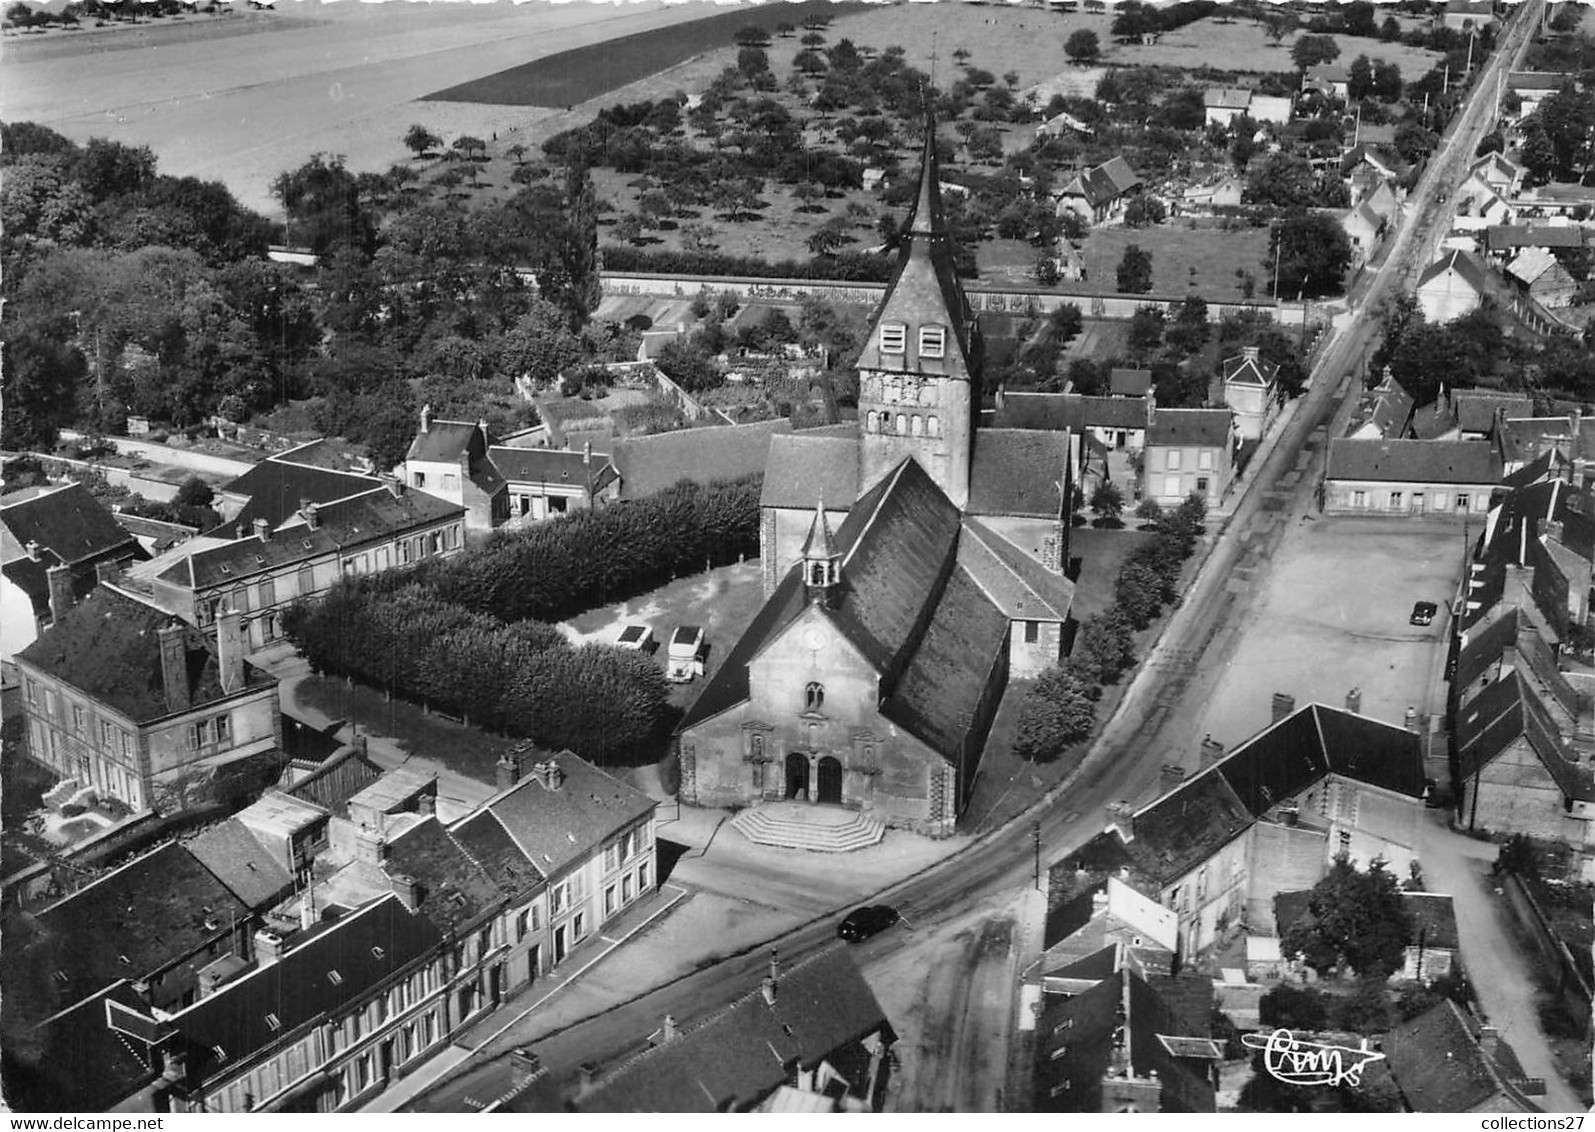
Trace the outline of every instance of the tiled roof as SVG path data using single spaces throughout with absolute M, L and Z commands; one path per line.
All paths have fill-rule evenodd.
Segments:
M 1348 431 L 1369 423 L 1373 424 L 1383 438 L 1401 438 L 1413 411 L 1413 400 L 1403 387 L 1389 374 L 1387 369 L 1379 386 L 1364 393 L 1354 411 Z
M 82 602 L 69 609 L 49 631 L 17 655 L 139 723 L 169 715 L 157 631 L 177 621 L 171 614 L 103 585 Z M 185 627 L 190 707 L 223 699 L 213 639 L 190 627 Z M 250 662 L 244 661 L 245 687 L 252 689 L 270 686 L 274 681 Z
M 1569 73 L 1550 72 L 1515 71 L 1510 73 L 1507 84 L 1509 89 L 1516 91 L 1534 90 L 1539 91 L 1556 91 L 1561 89 L 1563 85 L 1574 81 L 1575 76 Z
M 1527 417 L 1533 414 L 1533 399 L 1525 394 L 1514 394 L 1483 390 L 1458 390 L 1451 396 L 1460 428 L 1465 432 L 1488 434 L 1494 432 L 1498 410 L 1505 410 L 1507 417 Z
M 1319 81 L 1334 83 L 1345 83 L 1349 81 L 1349 73 L 1346 67 L 1330 64 L 1320 64 L 1307 69 L 1306 78 L 1308 82 Z
M 1076 177 L 1063 190 L 1064 195 L 1078 195 L 1083 197 L 1091 207 L 1097 208 L 1140 186 L 1143 182 L 1122 156 L 1116 156 Z
M 1277 375 L 1279 366 L 1262 361 L 1259 357 L 1244 352 L 1222 360 L 1222 373 L 1224 381 L 1253 385 L 1266 388 L 1272 385 Z
M 516 901 L 523 900 L 545 886 L 545 876 L 510 835 L 496 815 L 489 809 L 475 812 L 451 828 L 449 832 L 456 842 L 465 849 L 497 887 Z
M 1143 397 L 1152 391 L 1153 384 L 1152 372 L 1148 369 L 1137 369 L 1114 367 L 1110 371 L 1110 393 L 1115 396 Z
M 1223 447 L 1228 444 L 1232 433 L 1233 418 L 1230 409 L 1171 409 L 1159 407 L 1155 410 L 1152 423 L 1147 432 L 1146 447 L 1163 446 Z
M 1106 879 L 1099 879 L 1049 907 L 1045 921 L 1043 937 L 1043 948 L 1048 950 L 1072 936 L 1087 924 L 1093 917 L 1097 894 L 1106 894 Z M 1049 905 L 1055 887 L 1049 874 Z
M 34 1031 L 37 1044 L 31 1057 L 17 1052 L 8 1057 L 5 1093 L 9 1108 L 19 1112 L 48 1112 L 68 1108 L 86 1112 L 110 1112 L 151 1082 L 161 1070 L 160 1055 L 141 1042 L 130 1040 L 107 1025 L 108 1002 L 147 1017 L 149 1009 L 132 989 L 130 981 L 124 980 L 54 1017 Z
M 1500 484 L 1503 473 L 1501 459 L 1494 445 L 1475 440 L 1450 441 L 1389 439 L 1359 440 L 1340 438 L 1331 441 L 1326 476 L 1330 480 L 1494 486 Z
M 0 557 L 7 561 L 26 556 L 26 548 L 30 541 L 49 549 L 63 564 L 72 565 L 123 554 L 129 557 L 141 554 L 133 536 L 119 525 L 111 511 L 97 500 L 80 484 L 73 482 L 36 492 L 17 492 L 0 498 Z
M 1412 933 L 1409 940 L 1411 946 L 1422 946 L 1427 949 L 1445 949 L 1454 950 L 1459 947 L 1459 935 L 1453 899 L 1450 895 L 1416 892 L 1401 892 L 1402 905 L 1412 922 Z
M 977 430 L 970 474 L 970 494 L 966 510 L 973 515 L 1057 519 L 1063 508 L 1059 484 L 1064 479 L 1069 457 L 1068 438 L 1064 433 L 995 428 Z
M 1554 248 L 1578 249 L 1586 243 L 1582 228 L 1576 225 L 1543 225 L 1497 225 L 1486 230 L 1485 235 L 1487 249 L 1492 252 L 1531 248 L 1549 249 Z
M 438 946 L 443 938 L 429 919 L 409 913 L 397 897 L 389 894 L 342 918 L 295 946 L 291 943 L 280 959 L 220 987 L 216 992 L 171 1017 L 170 1024 L 188 1048 L 191 1079 L 201 1081 L 226 1073 L 230 1067 L 272 1046 L 298 1038 L 300 1027 L 322 1018 L 336 1017 L 385 986 L 394 975 Z
M 36 915 L 39 923 L 56 944 L 53 992 L 63 1007 L 123 979 L 145 979 L 229 934 L 235 924 L 248 918 L 251 910 L 179 843 L 167 843 L 66 897 Z
M 254 519 L 262 517 L 273 531 L 286 520 L 306 501 L 320 504 L 381 486 L 381 481 L 374 477 L 330 470 L 275 457 L 267 459 L 222 487 L 223 492 L 248 496 L 248 502 L 240 513 L 216 529 L 228 535 L 252 532 Z
M 444 935 L 461 932 L 496 908 L 504 895 L 479 865 L 433 816 L 421 821 L 389 841 L 389 856 L 384 868 L 390 878 L 407 876 L 418 882 L 417 912 L 430 919 Z
M 809 1070 L 880 1030 L 890 1035 L 890 1023 L 845 946 L 835 944 L 778 974 L 773 1005 L 756 989 L 671 1041 L 661 1043 L 624 1064 L 576 1102 L 579 1112 L 710 1112 L 747 1109 L 787 1081 L 792 1064 Z
M 986 595 L 1011 620 L 1066 620 L 1076 591 L 1073 583 L 1064 576 L 1044 569 L 1036 559 L 978 520 L 965 518 L 958 548 L 958 563 L 970 574 Z
M 1457 713 L 1455 743 L 1458 756 L 1458 774 L 1464 779 L 1470 778 L 1520 740 L 1526 740 L 1566 799 L 1595 802 L 1595 773 L 1587 763 L 1576 762 L 1561 739 L 1553 720 L 1525 681 L 1521 671 L 1516 671 L 1486 688 Z
M 640 791 L 603 772 L 567 751 L 547 757 L 564 770 L 564 779 L 557 789 L 549 790 L 534 773 L 484 803 L 534 865 L 551 879 L 570 865 L 596 851 L 601 841 L 648 816 L 658 803 Z
M 827 429 L 772 436 L 761 491 L 761 507 L 812 509 L 822 497 L 833 509 L 850 507 L 859 494 L 859 437 L 856 427 L 849 427 L 843 436 Z
M 326 532 L 342 548 L 354 547 L 400 533 L 432 525 L 464 514 L 465 508 L 420 491 L 405 490 L 396 495 L 384 486 L 364 493 L 318 507 L 316 532 Z M 303 538 L 309 529 L 305 517 L 295 515 L 278 532 L 284 537 Z
M 610 457 L 595 452 L 589 456 L 584 450 L 495 446 L 489 449 L 489 458 L 504 479 L 509 483 L 547 485 L 578 486 L 590 495 L 597 493 L 618 475 Z
M 479 441 L 480 425 L 474 422 L 432 419 L 428 421 L 426 431 L 418 431 L 411 443 L 406 455 L 406 461 L 436 462 L 440 463 L 455 462 L 473 447 L 485 448 Z
M 1507 607 L 1497 616 L 1490 618 L 1478 631 L 1469 631 L 1467 643 L 1459 650 L 1453 683 L 1457 690 L 1469 689 L 1482 677 L 1497 666 L 1506 647 L 1514 645 L 1517 639 L 1519 621 L 1516 607 Z
M 1489 285 L 1486 271 L 1471 254 L 1459 249 L 1453 249 L 1430 265 L 1421 275 L 1416 286 L 1420 289 L 1449 272 L 1453 272 L 1481 296 L 1487 292 Z
M 1003 393 L 993 419 L 994 428 L 1004 430 L 1031 430 L 1054 431 L 1066 428 L 1146 429 L 1150 409 L 1144 396 L 1090 396 L 1072 393 L 1019 393 Z M 977 448 L 983 435 L 984 431 L 976 433 Z
M 1198 1014 L 1195 1020 L 1177 1017 L 1164 996 L 1131 970 L 1123 973 L 1129 987 L 1129 1011 L 1128 1022 L 1131 1065 L 1136 1075 L 1155 1078 L 1160 1086 L 1160 1112 L 1216 1113 L 1215 1090 L 1207 1075 L 1213 1060 L 1201 1056 L 1201 1051 L 1212 1052 L 1211 1042 L 1182 1043 L 1169 1040 L 1179 1038 L 1206 1039 L 1210 1031 L 1213 989 L 1212 979 L 1164 979 L 1162 985 L 1178 992 L 1184 1012 Z M 1192 1009 L 1192 1002 L 1200 1002 L 1205 989 L 1208 1010 Z
M 1204 106 L 1210 109 L 1228 109 L 1245 110 L 1250 103 L 1251 91 L 1244 88 L 1215 87 L 1204 90 Z
M 1539 1111 L 1505 1082 L 1497 1062 L 1482 1053 L 1478 1040 L 1479 1029 L 1449 997 L 1418 1016 L 1395 1026 L 1381 1043 L 1389 1069 L 1409 1107 L 1414 1112 L 1466 1112 L 1500 1097 L 1521 1111 Z
M 251 910 L 261 910 L 272 906 L 294 889 L 294 879 L 276 857 L 269 853 L 247 828 L 235 818 L 230 817 L 184 842 L 187 850 Z
M 621 476 L 621 494 L 624 499 L 640 499 L 663 491 L 686 479 L 698 483 L 738 479 L 765 471 L 774 436 L 791 432 L 791 422 L 783 419 L 742 424 L 689 429 L 615 441 L 612 459 Z
M 1128 848 L 1141 867 L 1161 885 L 1168 884 L 1191 871 L 1249 828 L 1254 818 L 1223 775 L 1205 772 L 1134 815 L 1134 837 Z

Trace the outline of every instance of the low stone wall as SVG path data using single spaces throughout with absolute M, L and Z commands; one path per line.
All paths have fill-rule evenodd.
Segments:
M 1535 897 L 1516 875 L 1506 874 L 1501 885 L 1514 918 L 1528 933 L 1542 962 L 1555 981 L 1555 992 L 1569 1011 L 1582 1022 L 1587 1031 L 1591 1021 L 1592 991 L 1580 972 L 1567 945 L 1554 931 Z

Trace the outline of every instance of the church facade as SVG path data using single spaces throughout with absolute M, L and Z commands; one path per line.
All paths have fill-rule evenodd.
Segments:
M 902 256 L 860 357 L 858 423 L 774 437 L 764 482 L 761 541 L 767 602 L 689 709 L 677 730 L 683 802 L 724 807 L 786 798 L 856 808 L 892 826 L 936 836 L 950 835 L 969 796 L 989 728 L 1011 677 L 1035 675 L 1061 658 L 1074 592 L 1068 578 L 1068 506 L 1078 439 L 1071 433 L 978 428 L 982 347 L 978 325 L 958 282 L 940 200 L 932 130 L 929 126 L 920 187 Z

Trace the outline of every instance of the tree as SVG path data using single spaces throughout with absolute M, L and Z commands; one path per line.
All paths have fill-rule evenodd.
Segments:
M 1118 521 L 1123 512 L 1124 500 L 1122 491 L 1112 481 L 1104 480 L 1093 492 L 1090 503 L 1092 509 L 1097 515 L 1111 523 Z
M 1137 245 L 1131 244 L 1126 249 L 1116 270 L 1117 289 L 1120 293 L 1141 294 L 1149 292 L 1152 288 L 1152 263 L 1151 256 Z
M 1315 205 L 1318 186 L 1312 168 L 1305 158 L 1297 154 L 1281 151 L 1267 155 L 1265 159 L 1251 161 L 1242 198 L 1246 203 L 1268 205 L 1284 208 L 1303 208 Z
M 1333 217 L 1321 212 L 1292 214 L 1274 225 L 1270 239 L 1269 257 L 1264 266 L 1277 267 L 1277 295 L 1283 299 L 1299 295 L 1310 298 L 1339 293 L 1343 287 L 1345 274 L 1351 264 L 1351 246 L 1345 231 Z
M 1079 656 L 1082 669 L 1101 684 L 1112 684 L 1135 663 L 1133 629 L 1128 618 L 1121 609 L 1114 608 L 1087 621 L 1081 633 Z
M 1165 338 L 1170 346 L 1187 356 L 1194 354 L 1204 346 L 1210 337 L 1207 302 L 1193 293 L 1184 299 L 1176 314 L 1173 324 L 1166 331 Z
M 597 231 L 597 200 L 589 169 L 584 155 L 573 153 L 567 162 L 565 186 L 566 216 L 558 244 L 557 256 L 561 279 L 555 300 L 565 311 L 572 330 L 579 333 L 602 299 L 599 274 Z
M 208 508 L 215 498 L 214 491 L 208 483 L 197 476 L 189 476 L 179 486 L 174 502 L 182 506 Z
M 417 158 L 423 157 L 431 150 L 441 144 L 442 139 L 421 124 L 412 124 L 406 132 L 403 138 L 403 144 L 414 153 Z
M 13 325 L 3 344 L 4 376 L 4 412 L 0 419 L 0 446 L 13 451 L 51 451 L 61 428 L 75 420 L 78 394 L 89 368 L 81 352 L 65 342 L 65 334 L 37 325 Z
M 1165 316 L 1162 308 L 1154 306 L 1142 306 L 1135 311 L 1130 320 L 1126 335 L 1126 345 L 1134 356 L 1143 359 L 1156 351 L 1162 342 L 1165 325 Z
M 1555 155 L 1555 171 L 1558 179 L 1569 180 L 1577 179 L 1588 165 L 1591 131 L 1595 129 L 1595 95 L 1580 92 L 1570 84 L 1544 100 L 1533 116 L 1549 140 Z
M 765 29 L 756 25 L 745 25 L 734 34 L 734 41 L 740 47 L 767 47 L 770 43 L 770 35 Z
M 1348 71 L 1347 96 L 1353 102 L 1359 102 L 1372 94 L 1374 89 L 1374 69 L 1373 64 L 1367 55 L 1363 54 L 1358 56 L 1351 64 Z
M 1040 763 L 1053 761 L 1069 747 L 1085 738 L 1089 734 L 1095 717 L 1096 690 L 1077 669 L 1069 665 L 1049 667 L 1026 694 L 1022 704 L 1014 751 L 1024 760 Z
M 1155 619 L 1162 607 L 1162 582 L 1152 567 L 1143 562 L 1132 560 L 1123 564 L 1115 581 L 1115 607 L 1122 611 L 1134 628 L 1143 630 Z
M 1100 44 L 1098 36 L 1094 31 L 1082 28 L 1072 33 L 1065 42 L 1064 49 L 1070 61 L 1080 65 L 1087 65 L 1095 61 L 1100 55 Z
M 695 345 L 675 339 L 662 346 L 654 361 L 661 371 L 688 393 L 696 393 L 715 388 L 724 383 L 724 376 L 710 356 Z
M 1303 72 L 1314 66 L 1331 63 L 1340 56 L 1340 49 L 1334 38 L 1328 35 L 1301 35 L 1291 48 L 1291 57 L 1298 70 Z
M 342 243 L 369 253 L 375 247 L 376 223 L 362 202 L 357 178 L 346 169 L 343 158 L 318 153 L 297 169 L 279 175 L 272 184 L 273 193 L 282 203 L 290 221 L 290 241 L 324 255 Z
M 1139 228 L 1160 224 L 1166 219 L 1167 211 L 1162 201 L 1148 193 L 1141 193 L 1136 196 L 1125 209 L 1123 220 L 1126 227 Z
M 1394 42 L 1400 39 L 1401 35 L 1400 23 L 1392 16 L 1386 18 L 1380 26 L 1379 33 L 1382 42 Z
M 1524 140 L 1519 152 L 1519 158 L 1531 180 L 1536 183 L 1546 183 L 1555 174 L 1556 152 L 1545 130 L 1531 120 L 1525 133 Z
M 1284 932 L 1280 946 L 1287 955 L 1300 954 L 1319 974 L 1327 974 L 1343 963 L 1362 977 L 1387 977 L 1403 965 L 1405 948 L 1412 936 L 1412 922 L 1405 909 L 1396 880 L 1377 858 L 1365 873 L 1357 869 L 1344 854 L 1337 858 L 1326 875 L 1312 888 L 1306 912 Z
M 1394 103 L 1402 97 L 1403 81 L 1399 65 L 1388 62 L 1380 62 L 1373 65 L 1372 94 L 1382 103 Z
M 1154 525 L 1163 518 L 1163 507 L 1154 499 L 1149 497 L 1142 500 L 1135 510 L 1135 516 L 1145 524 Z

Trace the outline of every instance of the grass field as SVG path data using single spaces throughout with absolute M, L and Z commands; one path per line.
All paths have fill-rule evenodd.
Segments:
M 1290 50 L 1296 37 L 1291 35 L 1276 46 L 1268 37 L 1261 25 L 1246 21 L 1223 23 L 1207 18 L 1162 36 L 1157 44 L 1116 47 L 1105 53 L 1104 60 L 1117 65 L 1160 65 L 1194 69 L 1204 66 L 1222 70 L 1265 72 L 1294 71 Z M 1404 81 L 1419 79 L 1442 58 L 1435 52 L 1361 37 L 1333 36 L 1342 51 L 1337 62 L 1344 66 L 1363 53 L 1375 62 L 1395 62 L 1400 68 Z
M 1165 227 L 1141 229 L 1108 228 L 1092 230 L 1082 249 L 1087 264 L 1087 288 L 1105 293 L 1116 292 L 1116 269 L 1128 245 L 1134 244 L 1151 254 L 1154 295 L 1178 298 L 1194 288 L 1208 301 L 1241 300 L 1244 296 L 1236 270 L 1249 271 L 1256 282 L 1255 298 L 1268 299 L 1271 279 L 1266 264 L 1269 234 L 1266 228 L 1227 231 Z
M 609 93 L 630 83 L 665 70 L 704 51 L 733 45 L 735 34 L 745 26 L 760 26 L 773 34 L 777 23 L 788 22 L 799 25 L 812 15 L 840 16 L 861 6 L 857 4 L 838 5 L 825 0 L 798 2 L 737 10 L 681 25 L 632 35 L 567 51 L 429 94 L 425 100 L 568 108 Z

